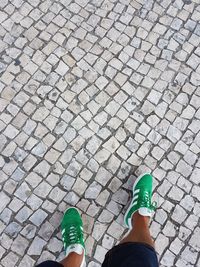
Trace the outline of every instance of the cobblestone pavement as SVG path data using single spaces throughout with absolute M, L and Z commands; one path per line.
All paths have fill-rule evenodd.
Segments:
M 200 186 L 200 107 L 200 0 L 155 1 L 151 0 L 104 0 L 58 0 L 0 0 L 0 53 L 1 57 L 0 68 L 1 75 L 0 90 L 0 217 L 0 267 L 30 267 L 46 259 L 60 259 L 64 256 L 59 228 L 59 223 L 64 210 L 69 206 L 74 205 L 82 212 L 85 228 L 88 267 L 99 267 L 106 253 L 122 236 L 126 231 L 123 225 L 123 216 L 130 198 L 130 189 L 137 175 L 145 171 L 152 172 L 154 178 L 155 194 L 154 198 L 159 200 L 159 206 L 151 224 L 152 235 L 155 238 L 161 266 L 200 266 L 200 259 L 198 253 L 200 249 Z

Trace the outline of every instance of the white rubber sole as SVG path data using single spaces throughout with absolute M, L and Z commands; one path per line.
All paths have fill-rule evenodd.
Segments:
M 136 179 L 132 189 L 132 196 L 133 198 L 133 193 L 135 190 L 135 188 L 137 184 L 142 177 L 147 174 L 150 175 L 152 174 L 149 173 L 144 173 L 142 174 Z M 124 223 L 126 227 L 127 225 L 125 219 L 130 210 L 132 206 L 132 200 L 124 216 Z M 128 219 L 128 228 L 131 229 L 132 229 L 132 217 Z M 133 212 L 132 216 L 134 214 Z

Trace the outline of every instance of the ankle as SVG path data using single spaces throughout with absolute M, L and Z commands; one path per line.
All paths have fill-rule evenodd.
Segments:
M 138 211 L 133 214 L 131 222 L 132 222 L 132 226 L 138 221 L 140 221 L 140 223 L 148 224 L 150 219 L 149 216 L 144 216 L 140 215 Z
M 84 252 L 83 250 L 82 254 L 79 254 L 75 252 L 71 252 L 60 262 L 63 266 L 64 267 L 81 267 L 83 266 L 84 258 Z

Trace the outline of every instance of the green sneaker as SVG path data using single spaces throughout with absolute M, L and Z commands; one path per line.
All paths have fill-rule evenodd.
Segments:
M 63 218 L 61 222 L 61 226 L 62 236 L 65 252 L 67 257 L 72 251 L 81 255 L 84 252 L 83 262 L 82 262 L 81 266 L 83 266 L 85 258 L 85 247 L 83 233 L 83 225 L 81 217 L 77 209 L 73 207 L 72 208 L 68 208 L 65 212 Z
M 124 222 L 127 227 L 131 229 L 132 227 L 132 222 L 131 222 L 133 214 L 137 211 L 138 211 L 140 215 L 144 216 L 148 216 L 151 217 L 153 212 L 156 208 L 157 204 L 156 202 L 151 203 L 152 193 L 152 177 L 150 174 L 146 173 L 138 177 L 135 182 L 133 188 L 133 198 L 127 211 L 124 217 Z

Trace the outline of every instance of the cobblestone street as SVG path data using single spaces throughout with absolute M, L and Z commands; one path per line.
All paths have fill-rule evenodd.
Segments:
M 137 176 L 144 172 L 151 172 L 154 178 L 154 193 L 153 200 L 158 201 L 158 207 L 151 223 L 151 232 L 155 242 L 161 267 L 200 267 L 200 261 L 200 63 L 200 0 L 104 0 L 0 0 L 0 255 L 0 267 L 31 267 L 47 259 L 61 260 L 64 256 L 63 247 L 59 224 L 65 210 L 70 206 L 76 206 L 83 215 L 88 267 L 100 267 L 106 253 L 127 231 L 123 223 L 123 217 L 131 198 L 131 188 Z

